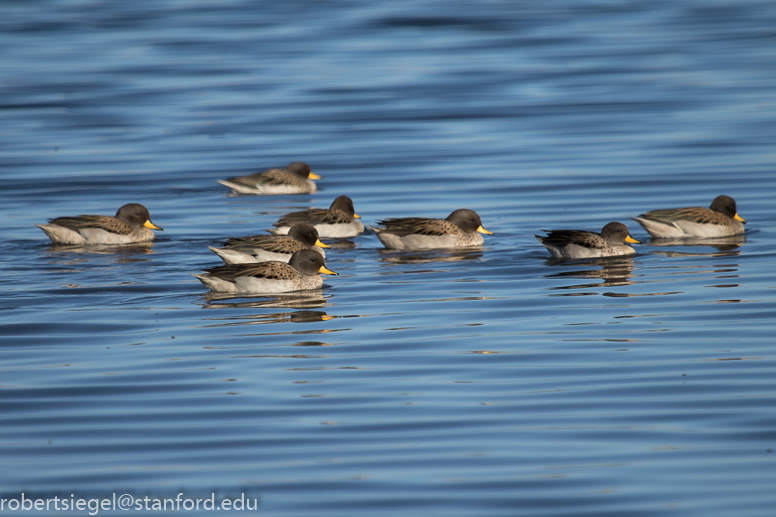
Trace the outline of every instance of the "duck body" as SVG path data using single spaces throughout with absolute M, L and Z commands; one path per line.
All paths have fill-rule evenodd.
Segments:
M 253 263 L 269 261 L 280 261 L 288 263 L 294 252 L 304 249 L 311 249 L 316 251 L 326 258 L 324 248 L 330 247 L 320 241 L 316 228 L 303 222 L 292 227 L 287 235 L 280 236 L 272 235 L 258 235 L 236 238 L 228 238 L 223 248 L 208 247 L 215 253 L 227 264 Z
M 323 281 L 320 276 L 305 276 L 288 272 L 288 278 L 266 277 L 267 272 L 276 270 L 281 271 L 281 264 L 288 264 L 284 262 L 274 261 L 268 261 L 255 264 L 252 268 L 250 264 L 237 264 L 221 266 L 208 270 L 206 275 L 192 274 L 197 278 L 207 287 L 214 292 L 235 294 L 244 293 L 281 293 L 322 288 Z M 238 268 L 233 266 L 242 266 Z
M 248 293 L 281 293 L 321 288 L 324 283 L 319 273 L 338 274 L 326 268 L 323 257 L 317 251 L 306 249 L 294 253 L 288 263 L 279 261 L 269 261 L 250 264 L 231 264 L 209 269 L 203 274 L 193 274 L 197 279 L 214 292 L 235 294 Z
M 328 209 L 313 208 L 303 211 L 290 213 L 282 217 L 275 223 L 271 233 L 275 235 L 286 235 L 295 224 L 304 223 L 313 226 L 318 232 L 320 238 L 352 238 L 364 232 L 364 225 L 355 219 L 361 218 L 355 213 L 352 200 L 346 196 L 339 196 L 332 203 Z
M 235 193 L 242 194 L 265 195 L 296 194 L 314 193 L 317 189 L 316 185 L 311 179 L 321 179 L 317 174 L 313 173 L 309 165 L 304 162 L 294 162 L 283 168 L 273 168 L 244 176 L 234 177 L 223 180 L 217 180 L 217 182 L 229 188 Z
M 547 231 L 547 236 L 534 235 L 540 243 L 545 246 L 552 256 L 556 258 L 575 259 L 620 256 L 635 254 L 635 249 L 624 242 L 641 244 L 640 242 L 630 236 L 627 228 L 624 224 L 617 222 L 612 222 L 605 225 L 600 233 L 582 230 L 557 230 Z
M 492 235 L 490 231 L 483 228 L 480 217 L 474 210 L 460 209 L 453 212 L 445 219 L 417 218 L 389 218 L 378 222 L 379 227 L 368 227 L 373 231 L 384 246 L 389 249 L 406 250 L 413 250 L 455 248 L 481 246 L 484 242 L 481 233 Z
M 738 215 L 735 201 L 730 196 L 718 196 L 712 203 L 709 208 L 699 207 L 692 207 L 656 210 L 647 212 L 633 219 L 637 222 L 654 238 L 707 238 L 724 237 L 741 234 L 745 232 L 744 224 L 746 221 Z
M 113 245 L 146 242 L 154 240 L 155 236 L 152 230 L 163 230 L 151 222 L 149 212 L 145 206 L 135 203 L 130 203 L 119 208 L 115 216 L 93 215 L 83 215 L 71 217 L 60 217 L 49 220 L 48 224 L 38 225 L 54 243 L 60 244 L 89 245 Z

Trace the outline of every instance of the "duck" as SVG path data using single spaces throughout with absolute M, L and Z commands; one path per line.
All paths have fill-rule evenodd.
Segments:
M 129 203 L 120 207 L 114 216 L 100 215 L 87 215 L 58 217 L 49 220 L 48 224 L 37 225 L 55 244 L 94 245 L 106 244 L 110 245 L 146 242 L 154 240 L 155 236 L 152 230 L 164 231 L 151 221 L 148 209 L 140 203 Z
M 485 242 L 481 234 L 494 235 L 483 227 L 480 217 L 475 211 L 468 209 L 459 209 L 454 211 L 445 219 L 422 218 L 418 217 L 398 218 L 391 218 L 378 221 L 379 227 L 368 226 L 377 236 L 383 245 L 388 249 L 413 250 L 450 248 L 456 248 L 480 246 Z
M 736 203 L 732 196 L 720 195 L 714 199 L 709 208 L 699 207 L 693 207 L 653 210 L 634 218 L 653 238 L 709 238 L 733 236 L 745 233 L 744 225 L 747 221 L 738 215 Z
M 364 225 L 355 219 L 361 219 L 355 212 L 352 200 L 348 196 L 342 195 L 334 199 L 328 209 L 314 208 L 302 211 L 290 213 L 280 218 L 277 222 L 273 223 L 275 228 L 269 231 L 275 235 L 287 235 L 292 226 L 299 223 L 306 223 L 315 227 L 318 232 L 320 238 L 350 238 L 361 234 L 364 230 Z
M 283 293 L 303 290 L 320 289 L 323 283 L 320 273 L 337 275 L 337 273 L 328 269 L 321 254 L 311 249 L 305 249 L 295 252 L 290 258 L 288 263 L 280 261 L 268 261 L 246 264 L 234 264 L 224 265 L 205 270 L 204 274 L 191 274 L 212 291 L 220 293 L 242 294 L 253 293 Z
M 284 168 L 272 168 L 244 176 L 234 177 L 223 180 L 215 180 L 219 183 L 231 189 L 233 193 L 261 195 L 294 194 L 307 194 L 316 192 L 317 188 L 313 180 L 322 179 L 318 174 L 313 173 L 309 165 L 304 162 L 292 162 Z
M 210 247 L 208 248 L 215 253 L 227 264 L 253 263 L 269 261 L 281 261 L 287 263 L 295 252 L 304 249 L 312 249 L 319 252 L 325 259 L 326 255 L 324 249 L 331 247 L 321 242 L 317 230 L 313 226 L 303 223 L 293 225 L 286 236 L 266 235 L 257 235 L 227 239 L 224 243 L 224 248 Z
M 553 257 L 571 259 L 622 256 L 635 254 L 635 249 L 625 243 L 641 244 L 639 241 L 630 236 L 628 229 L 622 222 L 610 222 L 604 226 L 600 233 L 582 230 L 541 230 L 549 235 L 545 236 L 534 235 L 538 241 L 545 246 Z

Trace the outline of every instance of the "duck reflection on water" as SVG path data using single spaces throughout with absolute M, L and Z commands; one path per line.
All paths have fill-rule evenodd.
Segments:
M 480 249 L 446 249 L 434 250 L 414 251 L 379 249 L 379 260 L 385 264 L 411 264 L 428 263 L 451 262 L 476 261 L 483 258 L 483 251 Z
M 286 312 L 262 314 L 254 314 L 211 319 L 214 323 L 203 325 L 205 327 L 221 327 L 241 325 L 255 325 L 277 323 L 313 323 L 326 321 L 337 318 L 322 311 L 299 310 L 294 312 Z
M 582 267 L 586 269 L 567 270 L 543 276 L 546 278 L 595 279 L 601 280 L 601 282 L 576 284 L 552 287 L 551 290 L 565 290 L 610 287 L 630 285 L 635 283 L 629 279 L 633 278 L 634 258 L 627 255 L 627 257 L 619 257 L 589 260 L 577 262 L 572 262 L 562 259 L 548 259 L 547 264 L 551 266 Z M 587 269 L 589 267 L 595 267 L 595 269 Z M 581 293 L 573 293 L 578 296 Z M 583 293 L 587 294 L 597 294 L 595 293 Z
M 675 250 L 649 252 L 663 254 L 667 256 L 712 256 L 735 255 L 740 254 L 739 248 L 746 242 L 747 235 L 744 234 L 714 238 L 694 238 L 672 239 L 661 238 L 657 239 L 651 239 L 647 242 L 643 242 L 643 246 L 658 248 L 681 247 L 708 247 L 717 251 L 706 253 L 697 251 L 689 252 L 673 251 Z
M 326 307 L 332 295 L 325 296 L 322 290 L 310 290 L 274 295 L 256 295 L 217 293 L 209 292 L 203 295 L 205 302 L 203 308 L 211 309 L 234 308 L 258 308 L 281 309 L 316 309 Z

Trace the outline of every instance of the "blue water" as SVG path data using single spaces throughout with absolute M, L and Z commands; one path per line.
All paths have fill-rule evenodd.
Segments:
M 142 1 L 105 3 L 72 0 L 0 3 L 0 326 L 0 496 L 111 498 L 113 493 L 144 497 L 248 497 L 259 501 L 258 515 L 576 516 L 591 515 L 771 516 L 776 502 L 776 212 L 772 206 L 776 183 L 776 3 L 755 1 L 391 2 Z M 283 213 L 328 204 L 339 194 L 349 195 L 367 225 L 386 217 L 445 216 L 458 207 L 476 209 L 493 235 L 481 249 L 414 253 L 385 251 L 372 233 L 332 244 L 326 264 L 338 273 L 320 291 L 274 296 L 215 298 L 190 274 L 221 263 L 207 248 L 228 237 L 262 233 Z M 734 196 L 749 231 L 732 243 L 683 245 L 654 243 L 631 218 L 649 209 L 702 205 L 722 193 Z M 110 214 L 127 201 L 143 203 L 163 230 L 153 244 L 109 249 L 54 247 L 34 225 L 62 215 Z M 598 229 L 612 220 L 624 221 L 641 244 L 635 257 L 558 264 L 531 235 L 545 228 Z M 322 178 L 313 196 L 233 196 L 214 180 L 296 161 L 306 160 Z

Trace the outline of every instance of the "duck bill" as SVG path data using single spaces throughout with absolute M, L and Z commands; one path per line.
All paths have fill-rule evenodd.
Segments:
M 318 238 L 315 243 L 315 246 L 323 248 L 330 248 L 330 246 L 324 243 L 322 243 Z
M 641 242 L 633 238 L 629 235 L 625 238 L 625 242 L 631 243 L 634 244 L 641 244 Z
M 321 176 L 312 172 L 311 171 L 308 175 L 308 178 L 313 180 L 317 180 L 321 179 Z
M 494 235 L 494 234 L 481 226 L 479 226 L 477 230 L 477 232 L 484 234 L 490 235 Z
M 741 217 L 736 213 L 734 216 L 734 219 L 742 223 L 746 223 L 746 220 Z
M 147 220 L 144 224 L 145 227 L 150 229 L 162 231 L 164 230 L 162 228 L 157 226 L 149 220 Z
M 354 213 L 353 218 L 355 219 L 359 219 L 362 217 L 359 215 Z
M 328 269 L 324 266 L 322 266 L 319 268 L 319 272 L 321 273 L 333 275 L 337 275 L 339 274 L 335 272 Z

